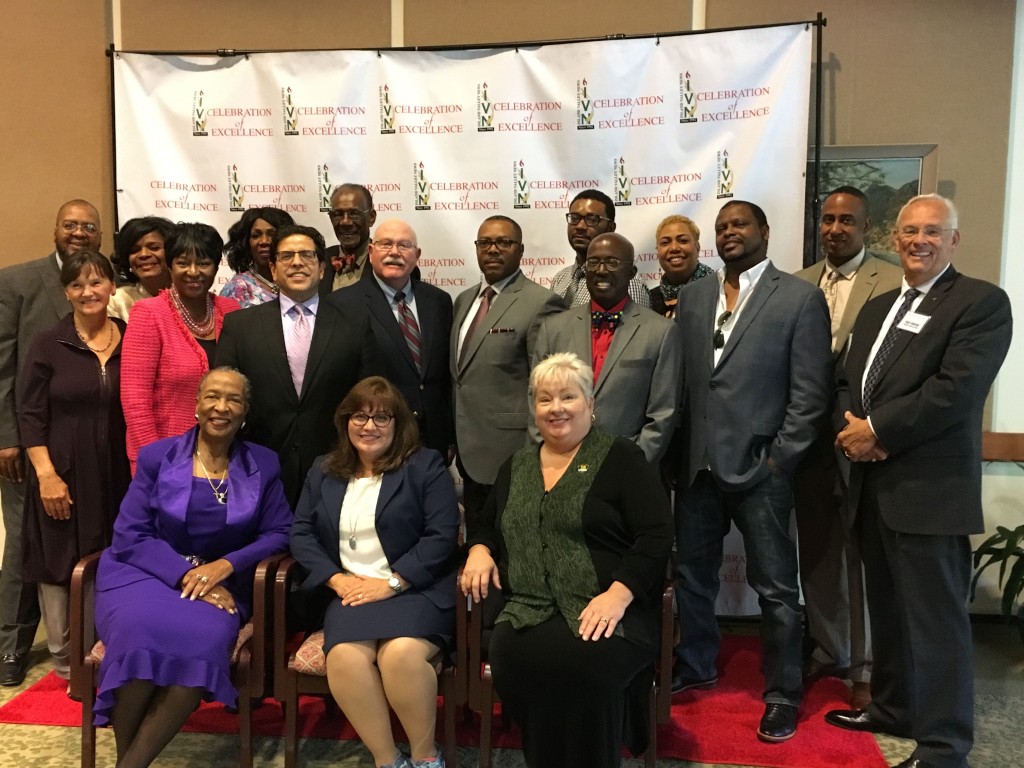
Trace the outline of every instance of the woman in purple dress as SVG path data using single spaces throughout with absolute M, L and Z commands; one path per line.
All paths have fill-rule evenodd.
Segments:
M 197 426 L 182 435 L 153 442 L 140 450 L 137 470 L 116 521 L 112 545 L 101 557 L 97 577 L 96 626 L 106 647 L 94 711 L 96 724 L 113 724 L 120 768 L 150 765 L 203 699 L 235 705 L 238 696 L 230 680 L 229 657 L 240 629 L 251 613 L 253 571 L 261 559 L 287 549 L 291 514 L 279 479 L 279 462 L 273 451 L 234 438 L 245 419 L 250 400 L 248 380 L 234 369 L 217 368 L 202 377 L 196 402 Z

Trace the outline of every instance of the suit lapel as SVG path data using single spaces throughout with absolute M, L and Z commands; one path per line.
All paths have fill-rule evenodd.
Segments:
M 640 323 L 640 309 L 630 301 L 624 309 L 622 321 L 613 334 L 610 346 L 595 387 L 595 394 L 600 391 L 610 372 L 614 367 L 617 361 L 639 329 Z
M 305 372 L 303 377 L 302 394 L 301 400 L 309 390 L 326 352 L 334 346 L 332 340 L 339 325 L 336 321 L 336 311 L 333 306 L 321 301 L 318 306 L 316 320 L 308 354 Z
M 325 473 L 321 490 L 324 507 L 327 511 L 326 520 L 333 534 L 332 541 L 341 541 L 340 520 L 340 512 L 347 489 L 348 482 Z
M 416 370 L 406 341 L 386 295 L 372 277 L 368 279 L 364 277 L 359 283 L 363 288 L 369 310 L 386 332 L 391 343 L 399 352 L 403 359 L 412 371 Z M 417 295 L 416 300 L 422 318 L 422 308 Z M 423 331 L 421 326 L 421 339 Z
M 253 310 L 259 313 L 258 331 L 254 341 L 258 347 L 265 341 L 270 345 L 272 353 L 270 357 L 271 366 L 275 371 L 281 381 L 282 391 L 286 391 L 293 402 L 298 403 L 298 396 L 295 391 L 288 360 L 279 300 L 260 305 L 267 309 Z
M 572 342 L 573 348 L 578 357 L 589 365 L 593 366 L 592 324 L 589 307 L 577 307 L 566 311 L 574 313 L 576 319 L 572 324 Z
M 437 304 L 426 290 L 415 291 L 415 300 L 419 322 L 419 327 L 421 339 L 420 349 L 422 364 L 421 378 L 429 368 L 430 356 L 432 348 L 433 334 L 439 325 L 438 319 Z M 406 356 L 415 371 L 415 369 L 408 347 L 402 338 Z
M 833 356 L 837 359 L 847 342 L 855 321 L 860 312 L 866 303 L 874 294 L 878 281 L 877 261 L 870 254 L 866 253 L 862 264 L 857 273 L 851 290 L 846 303 L 836 336 L 836 348 Z
M 60 272 L 57 266 L 56 256 L 55 252 L 48 257 L 46 268 L 42 270 L 42 278 L 45 288 L 45 292 L 51 303 L 58 319 L 62 319 L 72 310 L 60 280 Z
M 457 364 L 460 371 L 466 367 L 475 355 L 487 335 L 489 330 L 496 327 L 501 318 L 514 304 L 522 287 L 522 273 L 519 273 L 494 299 L 485 318 L 482 326 L 473 338 L 469 340 L 469 345 L 463 360 Z M 458 356 L 459 350 L 455 349 L 453 354 Z M 461 324 L 457 327 L 461 328 Z
M 719 361 L 718 368 L 725 364 L 742 337 L 764 305 L 770 296 L 777 288 L 779 277 L 778 272 L 770 262 L 741 309 L 741 312 L 736 324 L 730 334 L 722 355 Z
M 398 491 L 402 483 L 403 472 L 387 472 L 383 474 L 380 492 L 378 497 L 375 515 L 375 522 L 379 520 L 386 506 Z

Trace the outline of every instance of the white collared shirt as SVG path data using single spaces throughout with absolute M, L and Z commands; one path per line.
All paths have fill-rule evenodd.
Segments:
M 488 285 L 482 277 L 481 282 L 478 288 L 477 294 L 460 328 L 456 349 L 461 350 L 464 343 L 466 334 L 475 317 L 481 303 L 483 294 Z M 507 277 L 489 286 L 493 289 L 496 295 L 491 301 L 493 302 L 504 289 L 520 272 L 518 269 Z
M 287 350 L 293 335 L 292 330 L 297 318 L 289 312 L 297 303 L 282 292 L 279 295 L 279 306 L 281 312 L 285 343 Z M 307 319 L 311 340 L 314 331 L 319 303 L 319 294 L 314 294 L 311 298 L 301 303 L 307 309 Z
M 721 348 L 713 349 L 713 367 L 717 366 L 734 327 L 748 299 L 771 260 L 767 258 L 740 274 L 739 279 L 739 294 L 735 305 L 729 318 L 719 327 L 717 321 L 727 309 L 726 299 L 724 287 L 725 283 L 725 267 L 720 268 L 716 273 L 719 283 L 719 294 L 713 321 L 713 332 L 721 329 L 725 342 Z

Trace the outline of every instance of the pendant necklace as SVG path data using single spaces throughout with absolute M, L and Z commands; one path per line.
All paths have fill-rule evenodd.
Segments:
M 227 489 L 220 491 L 227 479 L 227 470 L 223 476 L 215 486 L 197 447 L 195 454 L 199 461 L 204 474 L 213 492 L 218 504 L 225 505 L 226 503 Z
M 357 509 L 351 521 L 348 541 L 349 546 L 351 550 L 357 550 L 357 542 L 355 534 L 359 516 L 359 510 Z
M 112 346 L 114 339 L 114 325 L 108 318 L 107 323 L 110 328 L 108 341 L 105 347 L 101 349 L 92 348 L 88 341 L 78 328 L 76 323 L 74 326 L 76 333 L 80 339 L 88 349 L 98 354 L 101 354 L 107 351 Z

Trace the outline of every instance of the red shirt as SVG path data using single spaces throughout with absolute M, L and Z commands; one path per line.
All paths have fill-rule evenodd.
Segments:
M 606 358 L 611 344 L 615 328 L 611 323 L 603 321 L 592 325 L 592 363 L 595 386 L 599 377 L 601 369 Z M 629 298 L 628 296 L 608 310 L 591 301 L 591 312 L 598 312 L 617 313 L 623 310 Z

